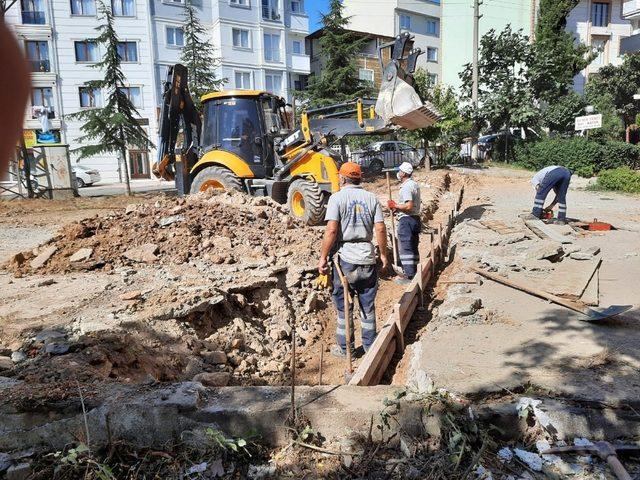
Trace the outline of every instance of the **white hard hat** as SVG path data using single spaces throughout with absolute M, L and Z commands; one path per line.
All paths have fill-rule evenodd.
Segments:
M 408 175 L 412 175 L 413 171 L 413 166 L 408 162 L 404 162 L 400 165 L 399 170 L 402 172 Z

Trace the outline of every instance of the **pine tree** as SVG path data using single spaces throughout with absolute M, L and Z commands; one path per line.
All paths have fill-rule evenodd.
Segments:
M 358 53 L 369 39 L 348 30 L 349 17 L 343 17 L 343 6 L 340 0 L 330 0 L 330 10 L 328 14 L 322 16 L 323 36 L 320 40 L 320 46 L 325 64 L 319 76 L 311 75 L 308 88 L 304 95 L 311 107 L 325 106 L 371 95 L 372 89 L 371 84 L 359 79 L 356 58 Z
M 127 150 L 130 145 L 143 149 L 147 149 L 151 143 L 146 133 L 137 120 L 139 113 L 125 92 L 126 80 L 121 68 L 121 60 L 118 50 L 118 37 L 115 30 L 113 14 L 101 1 L 99 8 L 105 22 L 96 29 L 100 34 L 95 41 L 105 49 L 103 60 L 90 66 L 101 70 L 104 75 L 104 79 L 86 82 L 84 86 L 92 91 L 99 89 L 103 94 L 107 91 L 105 106 L 80 111 L 68 116 L 68 118 L 85 121 L 81 128 L 83 135 L 76 140 L 80 143 L 93 142 L 97 143 L 80 147 L 74 150 L 79 153 L 79 159 L 106 153 L 119 153 L 123 164 L 127 195 L 131 195 L 127 157 Z
M 182 51 L 181 62 L 187 68 L 189 89 L 193 96 L 196 107 L 200 107 L 200 97 L 205 93 L 219 90 L 227 80 L 223 78 L 216 78 L 215 70 L 221 63 L 221 59 L 215 56 L 215 48 L 207 38 L 208 34 L 198 18 L 198 13 L 190 0 L 186 1 L 183 24 L 185 44 Z

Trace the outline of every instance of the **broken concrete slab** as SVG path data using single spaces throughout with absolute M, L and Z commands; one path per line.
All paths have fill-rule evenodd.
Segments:
M 92 248 L 81 248 L 72 255 L 69 259 L 70 262 L 79 262 L 87 260 L 92 256 L 93 250 Z
M 33 270 L 36 270 L 44 266 L 55 253 L 58 248 L 56 245 L 50 245 L 42 250 L 31 262 L 30 265 Z
M 0 356 L 0 371 L 4 370 L 8 370 L 14 367 L 14 363 L 13 362 L 9 356 Z
M 447 301 L 440 306 L 438 310 L 438 315 L 456 318 L 471 315 L 477 311 L 482 305 L 482 300 L 479 298 L 468 296 L 459 296 Z
M 556 261 L 562 256 L 564 252 L 562 244 L 558 242 L 550 240 L 543 240 L 535 245 L 527 252 L 526 257 L 532 260 L 543 260 Z
M 193 382 L 198 382 L 207 387 L 226 387 L 229 383 L 231 374 L 228 372 L 204 372 L 198 374 L 193 377 Z
M 157 258 L 156 254 L 158 250 L 158 245 L 153 243 L 149 243 L 134 247 L 124 252 L 123 256 L 128 259 L 136 262 L 145 263 L 151 263 L 156 262 Z

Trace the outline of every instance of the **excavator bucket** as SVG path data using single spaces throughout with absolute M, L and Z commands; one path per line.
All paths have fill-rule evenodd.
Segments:
M 411 49 L 405 57 L 405 52 L 413 37 L 406 32 L 396 37 L 395 41 L 380 46 L 378 50 L 379 60 L 383 73 L 381 86 L 375 108 L 376 113 L 389 125 L 396 125 L 411 130 L 428 127 L 434 124 L 442 117 L 434 106 L 428 102 L 423 102 L 415 90 L 413 74 L 415 70 L 418 56 L 423 52 L 419 49 Z M 391 49 L 389 60 L 385 65 L 384 54 L 386 49 Z

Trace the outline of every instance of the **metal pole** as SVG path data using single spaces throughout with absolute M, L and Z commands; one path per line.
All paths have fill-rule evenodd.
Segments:
M 481 17 L 479 13 L 479 8 L 482 3 L 480 0 L 474 0 L 473 29 L 473 48 L 472 52 L 473 56 L 472 63 L 472 78 L 473 82 L 472 89 L 472 103 L 475 113 L 478 109 L 479 71 L 478 63 L 479 51 L 479 21 Z M 477 145 L 478 135 L 478 126 L 476 121 L 474 119 L 474 125 L 472 139 L 471 159 L 475 162 L 478 158 L 478 149 Z

